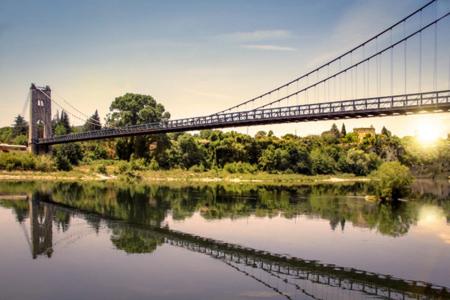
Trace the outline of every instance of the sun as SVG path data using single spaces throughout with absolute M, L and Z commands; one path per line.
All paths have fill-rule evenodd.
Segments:
M 415 123 L 415 127 L 416 137 L 419 142 L 424 145 L 431 145 L 435 143 L 439 138 L 443 136 L 443 131 L 442 133 L 443 128 L 438 120 L 434 120 L 432 116 L 421 116 Z

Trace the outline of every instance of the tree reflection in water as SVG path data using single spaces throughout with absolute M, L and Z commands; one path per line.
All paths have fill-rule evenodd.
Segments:
M 37 197 L 51 196 L 53 201 L 91 212 L 137 224 L 160 226 L 169 214 L 176 220 L 183 220 L 190 217 L 197 212 L 206 220 L 245 218 L 251 216 L 271 218 L 280 215 L 287 219 L 301 215 L 328 220 L 332 230 L 344 230 L 349 221 L 354 226 L 376 230 L 382 234 L 397 237 L 406 234 L 411 226 L 417 222 L 419 209 L 425 203 L 441 206 L 448 218 L 450 214 L 449 195 L 445 193 L 445 187 L 440 187 L 438 195 L 432 192 L 437 190 L 433 185 L 428 191 L 421 181 L 420 186 L 416 188 L 411 202 L 373 203 L 365 201 L 364 197 L 368 192 L 368 187 L 363 184 L 302 186 L 291 187 L 228 185 L 180 186 L 113 185 L 105 183 L 60 183 L 28 184 L 18 183 L 0 184 L 0 193 L 28 192 Z M 2 204 L 14 208 L 18 221 L 23 220 L 27 215 L 26 207 L 18 202 Z M 58 212 L 54 217 L 56 221 L 56 226 L 64 231 L 69 227 L 70 217 Z M 93 219 L 93 228 L 99 228 Z
M 222 262 L 239 272 L 250 277 L 288 299 L 291 299 L 290 294 L 282 290 L 279 284 L 273 285 L 274 279 L 297 288 L 301 293 L 317 298 L 313 295 L 325 290 L 336 296 L 348 295 L 349 290 L 355 296 L 364 298 L 368 296 L 379 298 L 397 299 L 402 298 L 445 298 L 450 296 L 450 291 L 444 287 L 432 286 L 428 283 L 412 281 L 355 269 L 342 267 L 253 249 L 171 230 L 167 228 L 141 223 L 128 222 L 132 220 L 141 220 L 143 215 L 134 213 L 127 214 L 131 218 L 125 222 L 113 216 L 104 216 L 97 212 L 80 207 L 74 209 L 68 204 L 55 199 L 49 194 L 35 192 L 29 201 L 14 202 L 2 201 L 0 205 L 11 208 L 23 215 L 29 215 L 32 232 L 32 254 L 34 259 L 41 254 L 50 258 L 57 241 L 53 241 L 52 224 L 58 224 L 58 230 L 65 231 L 69 228 L 71 218 L 85 219 L 89 224 L 94 224 L 94 231 L 98 231 L 104 224 L 111 232 L 110 240 L 116 248 L 130 254 L 153 253 L 161 244 L 168 244 L 206 255 Z M 404 233 L 412 219 L 405 221 L 399 221 L 397 216 L 411 213 L 403 212 L 405 204 L 398 206 L 383 205 L 374 205 L 376 211 L 380 211 L 377 222 L 389 228 L 386 233 L 394 236 Z M 321 205 L 323 215 L 327 215 L 326 211 L 339 211 L 341 207 L 349 208 L 345 202 L 331 208 Z M 264 202 L 270 216 L 276 209 L 281 211 L 280 206 L 274 206 L 268 209 L 273 203 Z M 120 216 L 125 214 L 114 206 L 107 211 L 116 211 Z M 24 203 L 29 204 L 28 213 L 24 213 Z M 319 203 L 329 203 L 316 196 Z M 236 207 L 236 202 L 232 201 L 227 204 Z M 151 214 L 159 219 L 160 214 Z M 128 203 L 127 210 L 134 204 Z M 106 205 L 100 205 L 101 211 Z M 130 210 L 136 212 L 136 206 Z M 267 275 L 273 279 L 267 281 Z M 246 200 L 255 201 L 254 197 Z M 335 199 L 338 203 L 343 200 Z M 242 198 L 237 203 L 242 203 Z M 238 207 L 237 212 L 242 211 Z M 379 228 L 380 232 L 385 229 Z M 339 218 L 339 214 L 334 214 Z

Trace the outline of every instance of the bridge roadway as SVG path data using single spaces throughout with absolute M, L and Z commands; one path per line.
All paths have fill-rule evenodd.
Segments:
M 108 227 L 120 226 L 122 228 L 126 226 L 134 230 L 142 231 L 146 234 L 159 238 L 168 244 L 187 249 L 191 251 L 204 254 L 221 261 L 243 273 L 254 278 L 252 274 L 241 269 L 243 266 L 264 271 L 280 279 L 284 282 L 292 284 L 299 290 L 303 289 L 299 283 L 291 283 L 295 280 L 337 288 L 341 290 L 350 290 L 368 295 L 391 299 L 450 299 L 450 291 L 447 287 L 433 285 L 425 282 L 400 279 L 395 277 L 366 271 L 323 263 L 315 260 L 309 260 L 272 253 L 251 248 L 172 230 L 165 227 L 160 227 L 138 224 L 132 224 L 125 221 L 85 210 L 55 201 L 48 196 L 42 203 L 70 213 L 83 218 L 98 218 L 103 221 L 107 222 Z M 286 296 L 274 287 L 270 287 L 277 292 Z M 261 282 L 269 287 L 267 283 Z
M 163 121 L 155 123 L 115 128 L 106 128 L 101 130 L 64 135 L 33 141 L 39 145 L 48 145 L 91 140 L 140 135 L 210 129 L 231 127 L 261 125 L 281 123 L 341 119 L 383 116 L 427 112 L 450 112 L 450 90 L 439 91 L 360 99 L 319 103 L 315 104 L 306 104 L 275 108 L 269 108 L 209 115 L 205 116 Z

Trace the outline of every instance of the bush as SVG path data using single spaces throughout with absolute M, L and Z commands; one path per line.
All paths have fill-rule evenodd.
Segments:
M 396 161 L 392 162 L 386 162 L 380 165 L 379 169 L 371 174 L 376 192 L 381 199 L 388 200 L 395 200 L 400 197 L 408 195 L 413 178 L 409 169 L 409 168 Z
M 194 165 L 188 169 L 191 171 L 197 173 L 204 172 L 205 170 L 204 166 L 201 164 L 199 165 Z
M 117 172 L 116 172 L 119 176 L 119 174 L 123 174 L 130 170 L 131 169 L 128 162 L 126 161 L 122 161 L 122 160 L 118 162 L 117 167 Z
M 141 158 L 140 159 L 136 159 L 132 158 L 129 164 L 131 169 L 131 170 L 136 171 L 144 170 L 146 167 L 146 163 L 145 159 Z
M 6 170 L 10 171 L 15 170 L 34 170 L 36 165 L 35 157 L 31 153 L 15 152 L 10 153 L 0 153 L 0 170 Z
M 72 165 L 67 157 L 61 155 L 57 155 L 55 158 L 55 162 L 56 166 L 57 169 L 63 171 L 68 171 L 72 170 Z
M 152 159 L 149 165 L 150 170 L 156 171 L 159 170 L 159 166 L 158 162 L 154 159 Z
M 76 143 L 68 143 L 70 144 L 65 144 L 57 145 L 53 147 L 53 156 L 55 157 L 55 161 L 60 160 L 60 161 L 65 159 L 62 158 L 64 158 L 69 161 L 69 163 L 74 165 L 78 165 L 79 163 L 83 158 L 83 153 L 80 144 Z
M 36 162 L 35 168 L 37 171 L 46 172 L 51 172 L 56 170 L 56 167 L 55 162 L 50 156 L 46 155 L 42 155 L 37 157 Z
M 103 164 L 101 164 L 97 166 L 96 171 L 98 173 L 102 174 L 107 175 L 107 170 L 105 165 Z
M 229 173 L 252 173 L 252 174 L 256 172 L 257 168 L 253 165 L 248 163 L 238 162 L 232 162 L 234 163 L 229 163 L 225 164 L 224 169 L 226 171 Z

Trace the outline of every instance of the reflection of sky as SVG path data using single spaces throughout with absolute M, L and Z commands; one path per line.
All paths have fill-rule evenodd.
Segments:
M 240 299 L 257 298 L 280 299 L 278 295 L 251 278 L 240 273 L 221 262 L 207 256 L 164 244 L 150 254 L 129 254 L 115 248 L 111 242 L 111 231 L 102 224 L 98 234 L 84 220 L 77 217 L 71 217 L 69 228 L 65 233 L 53 225 L 53 238 L 54 252 L 50 260 L 43 255 L 33 261 L 23 233 L 31 227 L 27 218 L 22 228 L 16 221 L 12 210 L 0 207 L 0 240 L 6 241 L 7 247 L 0 247 L 0 288 L 7 299 L 104 299 L 108 298 L 139 299 L 157 298 L 162 299 Z M 197 213 L 183 221 L 173 221 L 170 216 L 165 219 L 171 228 L 278 253 L 284 253 L 307 259 L 315 259 L 348 267 L 355 267 L 384 274 L 389 274 L 407 279 L 418 279 L 444 285 L 450 269 L 449 245 L 436 237 L 438 232 L 448 232 L 442 209 L 428 204 L 420 209 L 418 224 L 401 238 L 391 238 L 365 228 L 353 226 L 347 222 L 343 232 L 338 225 L 335 231 L 331 231 L 329 222 L 321 219 L 302 216 L 292 219 L 287 219 L 281 216 L 259 218 L 252 216 L 235 220 L 226 219 L 210 221 L 206 220 Z M 313 292 L 330 297 L 327 288 L 314 286 Z M 359 298 L 350 292 L 341 290 L 337 295 Z M 275 285 L 283 290 L 287 284 L 279 281 Z M 251 274 L 258 275 L 258 270 L 251 268 L 246 268 Z M 292 288 L 294 294 L 299 291 Z M 307 282 L 302 287 L 309 287 Z
M 281 216 L 260 218 L 254 216 L 232 220 L 228 219 L 214 220 L 205 220 L 198 212 L 191 218 L 181 221 L 175 221 L 169 216 L 166 221 L 172 229 L 226 241 L 278 253 L 285 253 L 290 255 L 307 259 L 315 259 L 325 262 L 344 266 L 348 266 L 380 273 L 389 274 L 403 278 L 430 281 L 443 285 L 448 285 L 450 276 L 450 244 L 448 240 L 450 229 L 445 220 L 442 209 L 434 206 L 422 208 L 418 224 L 411 227 L 407 234 L 398 238 L 389 237 L 370 229 L 354 226 L 347 221 L 343 232 L 338 224 L 334 232 L 330 227 L 329 221 L 305 216 L 300 216 L 294 219 L 287 219 Z
M 262 295 L 271 296 L 267 299 L 281 299 L 276 293 L 265 288 L 251 278 L 241 275 L 223 263 L 212 259 L 206 256 L 168 245 L 161 245 L 154 253 L 141 255 L 130 255 L 115 249 L 110 240 L 110 230 L 101 229 L 97 236 L 86 222 L 76 218 L 72 219 L 73 224 L 66 233 L 54 231 L 54 252 L 50 260 L 42 256 L 33 261 L 22 230 L 11 211 L 0 207 L 0 239 L 2 243 L 0 250 L 0 299 L 16 300 L 29 299 L 63 299 L 67 300 L 94 299 L 233 299 L 248 299 L 249 295 Z M 73 243 L 65 244 L 66 238 L 71 240 L 81 232 L 91 231 Z M 24 225 L 29 228 L 28 220 Z
M 420 208 L 419 213 L 419 217 L 417 226 L 415 229 L 417 232 L 426 235 L 435 235 L 439 238 L 445 243 L 450 244 L 450 226 L 448 226 L 447 219 L 444 210 L 440 207 L 428 205 L 425 205 Z

